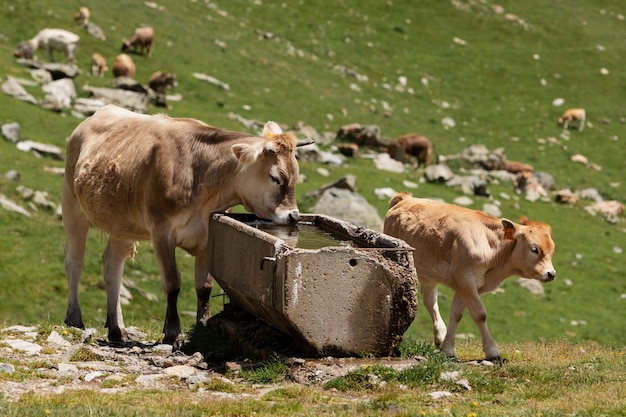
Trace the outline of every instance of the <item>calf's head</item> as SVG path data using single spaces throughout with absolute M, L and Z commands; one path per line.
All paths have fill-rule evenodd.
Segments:
M 525 278 L 537 279 L 543 282 L 549 282 L 555 279 L 556 272 L 552 263 L 552 258 L 555 248 L 555 244 L 551 237 L 551 228 L 548 224 L 534 221 L 527 225 L 516 224 L 506 219 L 502 219 L 505 239 L 507 239 L 515 242 L 515 247 L 513 251 L 511 261 L 515 274 Z
M 255 144 L 243 143 L 235 144 L 230 148 L 238 161 L 235 184 L 237 194 L 245 208 L 259 217 L 271 220 L 278 224 L 294 223 L 299 220 L 299 212 L 295 196 L 295 186 L 299 173 L 299 167 L 295 155 L 295 147 L 310 143 L 299 143 L 292 134 L 282 132 L 281 128 L 274 122 L 269 122 L 264 126 L 263 135 L 266 139 Z

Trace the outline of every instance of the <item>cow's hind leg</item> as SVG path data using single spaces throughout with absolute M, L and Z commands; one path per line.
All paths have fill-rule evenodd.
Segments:
M 197 322 L 206 325 L 210 317 L 210 299 L 213 281 L 209 271 L 208 251 L 206 251 L 195 257 L 195 285 L 197 297 Z
M 124 325 L 120 299 L 120 288 L 121 288 L 125 259 L 134 252 L 134 241 L 122 240 L 110 237 L 103 254 L 104 274 L 107 296 L 107 315 L 106 326 L 108 329 L 108 338 L 110 342 L 124 342 L 128 340 L 127 332 Z
M 438 286 L 433 284 L 421 282 L 420 287 L 424 304 L 431 317 L 433 324 L 434 341 L 437 346 L 441 346 L 444 340 L 446 333 L 446 326 L 440 314 L 438 303 Z
M 162 286 L 167 304 L 165 321 L 163 331 L 164 334 L 163 343 L 172 345 L 175 348 L 181 348 L 184 338 L 182 333 L 180 319 L 177 310 L 177 300 L 181 286 L 181 278 L 180 273 L 177 267 L 175 255 L 175 245 L 166 237 L 153 237 L 153 242 L 155 253 L 160 269 Z
M 456 358 L 455 349 L 455 338 L 458 325 L 462 318 L 465 307 L 462 299 L 457 292 L 454 296 L 451 304 L 448 327 L 446 335 L 442 344 L 442 351 L 450 358 Z
M 64 187 L 62 202 L 63 223 L 65 228 L 66 237 L 64 266 L 68 285 L 68 303 L 65 322 L 68 326 L 80 328 L 84 328 L 78 293 L 78 287 L 81 276 L 85 253 L 87 235 L 89 228 L 89 222 L 80 208 L 79 204 L 70 192 Z

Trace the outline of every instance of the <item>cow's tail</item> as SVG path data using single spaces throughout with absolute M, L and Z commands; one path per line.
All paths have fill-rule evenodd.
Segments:
M 391 208 L 393 207 L 399 202 L 406 198 L 411 197 L 411 194 L 407 192 L 398 192 L 390 201 L 389 208 Z

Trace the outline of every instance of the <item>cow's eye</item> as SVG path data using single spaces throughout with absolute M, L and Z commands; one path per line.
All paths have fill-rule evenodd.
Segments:
M 276 176 L 272 175 L 270 175 L 270 177 L 271 181 L 275 183 L 277 185 L 281 185 L 280 178 Z
M 539 251 L 538 247 L 537 247 L 533 245 L 530 249 L 534 254 L 538 254 L 539 252 Z

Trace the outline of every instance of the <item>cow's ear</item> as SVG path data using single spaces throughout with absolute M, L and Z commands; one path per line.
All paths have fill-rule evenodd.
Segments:
M 516 228 L 515 224 L 511 221 L 505 218 L 504 217 L 501 221 L 504 228 L 504 238 L 507 240 L 513 240 L 515 239 L 514 235 L 516 230 Z
M 265 125 L 263 131 L 263 135 L 267 138 L 269 138 L 275 135 L 279 135 L 283 133 L 283 132 L 279 125 L 276 123 L 272 121 L 268 121 Z
M 248 144 L 242 143 L 232 145 L 231 150 L 236 158 L 242 163 L 247 163 L 252 161 L 256 158 L 257 154 L 256 149 L 252 146 Z

